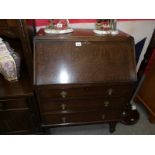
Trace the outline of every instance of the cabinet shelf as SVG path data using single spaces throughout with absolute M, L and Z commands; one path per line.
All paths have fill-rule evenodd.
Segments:
M 23 71 L 21 74 L 21 75 L 18 81 L 16 82 L 10 82 L 4 79 L 2 75 L 0 75 L 0 98 L 2 99 L 9 98 L 22 97 L 27 96 L 31 96 L 33 95 L 32 86 L 30 82 L 30 80 L 26 72 Z

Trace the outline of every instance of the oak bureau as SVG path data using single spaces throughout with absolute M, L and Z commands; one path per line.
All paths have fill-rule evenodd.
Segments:
M 96 123 L 109 123 L 110 127 L 110 132 L 114 132 L 116 123 L 120 121 L 125 105 L 129 102 L 136 79 L 135 54 L 134 47 L 134 38 L 120 31 L 118 35 L 97 35 L 91 30 L 74 30 L 74 32 L 67 34 L 56 35 L 50 34 L 45 34 L 43 28 L 34 39 L 34 84 L 35 92 L 39 105 L 42 127 L 46 129 L 51 127 L 71 125 L 78 125 Z

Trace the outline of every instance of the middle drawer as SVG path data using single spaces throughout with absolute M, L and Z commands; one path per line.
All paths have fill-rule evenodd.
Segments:
M 124 107 L 126 99 L 124 98 L 107 98 L 105 99 L 85 99 L 71 100 L 67 100 L 61 101 L 63 100 L 52 101 L 54 100 L 42 101 L 40 103 L 40 107 L 41 113 L 64 113 L 68 112 L 85 111 L 96 111 L 106 109 L 122 109 Z
M 29 109 L 28 103 L 29 105 L 29 103 L 27 98 L 21 98 L 19 99 L 14 99 L 4 100 L 0 100 L 0 111 L 3 111 L 6 110 L 4 111 L 9 110 L 22 110 Z

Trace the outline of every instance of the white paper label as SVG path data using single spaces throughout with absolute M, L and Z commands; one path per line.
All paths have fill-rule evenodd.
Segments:
M 75 42 L 75 46 L 82 46 L 82 43 L 80 42 Z

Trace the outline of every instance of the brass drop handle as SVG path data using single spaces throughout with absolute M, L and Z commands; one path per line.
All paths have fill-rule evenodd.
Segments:
M 62 122 L 65 123 L 66 123 L 66 117 L 62 117 Z
M 108 95 L 111 96 L 113 91 L 114 90 L 110 88 L 109 90 L 108 88 Z
M 102 119 L 104 120 L 105 119 L 105 115 L 103 113 L 102 115 Z
M 62 98 L 66 98 L 67 94 L 67 92 L 66 91 L 62 91 L 60 94 Z
M 67 109 L 66 108 L 66 104 L 61 104 L 62 111 L 63 110 Z
M 104 104 L 105 107 L 108 107 L 109 105 L 109 101 L 105 101 Z

